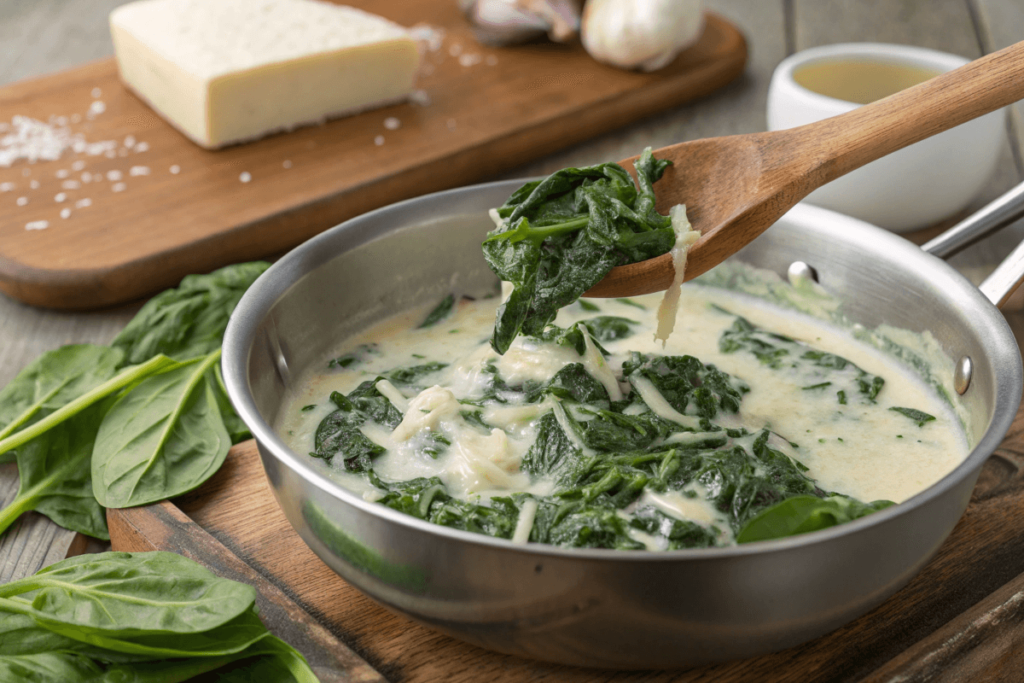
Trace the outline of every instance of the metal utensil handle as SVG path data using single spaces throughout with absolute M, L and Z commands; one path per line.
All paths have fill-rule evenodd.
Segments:
M 965 248 L 1010 224 L 1024 216 L 1024 184 L 1023 182 L 984 207 L 935 238 L 921 246 L 924 251 L 944 259 L 948 259 Z
M 981 284 L 979 288 L 983 295 L 998 307 L 1002 307 L 1024 280 L 1024 241 L 1011 252 L 1011 253 Z

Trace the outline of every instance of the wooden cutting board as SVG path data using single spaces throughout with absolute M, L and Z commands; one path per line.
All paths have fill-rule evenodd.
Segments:
M 936 556 L 910 584 L 872 612 L 829 635 L 776 654 L 687 671 L 655 672 L 616 672 L 570 668 L 492 653 L 447 637 L 389 611 L 349 586 L 314 555 L 290 527 L 267 484 L 253 441 L 234 447 L 221 471 L 200 489 L 178 500 L 143 508 L 107 511 L 114 550 L 170 550 L 194 558 L 222 574 L 254 584 L 260 592 L 261 612 L 271 629 L 304 652 L 323 681 L 462 682 L 514 683 L 607 681 L 763 683 L 843 683 L 861 680 L 896 683 L 949 683 L 971 681 L 1019 683 L 1024 660 L 1024 490 L 1024 411 L 1020 412 L 1004 442 L 985 465 L 965 515 Z
M 210 153 L 192 144 L 121 85 L 112 58 L 0 89 L 0 122 L 9 125 L 15 115 L 62 125 L 92 148 L 66 151 L 60 159 L 0 167 L 0 291 L 35 306 L 87 310 L 128 301 L 176 284 L 184 275 L 283 252 L 343 220 L 404 198 L 475 182 L 638 119 L 704 95 L 738 77 L 746 63 L 746 41 L 732 23 L 709 13 L 702 38 L 667 67 L 652 74 L 628 72 L 597 64 L 579 47 L 542 43 L 499 49 L 477 44 L 453 0 L 345 0 L 407 26 L 424 23 L 445 33 L 425 54 L 419 85 L 430 104 L 401 104 Z M 390 116 L 400 121 L 397 130 L 384 126 Z

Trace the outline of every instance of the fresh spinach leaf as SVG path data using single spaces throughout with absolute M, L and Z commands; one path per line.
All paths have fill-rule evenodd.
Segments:
M 935 416 L 929 414 L 919 410 L 902 407 L 892 407 L 888 409 L 897 412 L 914 421 L 918 427 L 922 427 L 927 423 L 936 420 Z
M 528 183 L 515 192 L 497 212 L 503 224 L 490 233 L 483 244 L 484 255 L 495 274 L 514 285 L 512 293 L 498 309 L 491 345 L 502 355 L 520 332 L 538 337 L 555 317 L 558 309 L 573 302 L 603 278 L 615 266 L 635 262 L 668 252 L 676 242 L 670 219 L 656 212 L 653 185 L 671 162 L 655 159 L 648 147 L 636 162 L 637 185 L 622 167 L 613 163 L 561 170 L 541 181 Z
M 737 543 L 745 543 L 786 537 L 816 531 L 854 520 L 893 505 L 892 501 L 877 501 L 866 504 L 851 498 L 836 495 L 826 498 L 805 495 L 790 497 L 762 511 L 748 522 L 736 536 Z
M 128 507 L 156 502 L 194 489 L 215 473 L 223 462 L 232 443 L 220 413 L 212 368 L 219 360 L 221 352 L 218 348 L 207 356 L 180 364 L 172 370 L 146 378 L 133 389 L 119 398 L 104 418 L 97 435 L 92 457 L 93 492 L 97 500 L 106 507 Z
M 73 400 L 94 389 L 114 375 L 123 358 L 121 351 L 101 346 L 81 344 L 65 346 L 45 353 L 30 363 L 6 386 L 0 391 L 0 441 L 42 417 L 49 415 Z
M 454 308 L 455 302 L 455 298 L 454 294 L 449 294 L 430 312 L 418 327 L 423 328 L 432 326 L 449 316 Z
M 27 655 L 0 655 L 0 679 L 7 683 L 91 683 L 99 679 L 102 673 L 101 667 L 85 656 L 71 653 L 42 653 Z
M 185 277 L 177 288 L 166 290 L 149 300 L 110 345 L 123 350 L 126 364 L 140 364 L 159 354 L 181 361 L 209 355 L 219 348 L 231 313 L 249 286 L 269 267 L 269 263 L 258 261 L 228 266 L 206 275 L 190 275 Z
M 41 570 L 32 576 L 0 586 L 0 609 L 29 615 L 45 625 L 60 622 L 84 632 L 127 637 L 151 634 L 183 634 L 204 632 L 221 626 L 251 610 L 257 595 L 251 586 L 219 577 L 200 565 L 177 554 L 166 552 L 135 553 L 110 552 L 98 554 L 87 554 L 60 561 Z M 32 597 L 30 601 L 12 604 L 11 597 L 26 594 Z
M 0 535 L 24 512 L 32 509 L 43 514 L 62 527 L 101 539 L 109 539 L 104 510 L 93 496 L 90 465 L 93 446 L 101 419 L 110 406 L 110 400 L 91 406 L 17 448 L 19 478 L 18 493 L 12 502 L 0 512 Z

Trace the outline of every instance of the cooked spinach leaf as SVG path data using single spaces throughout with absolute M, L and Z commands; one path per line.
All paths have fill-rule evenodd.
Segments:
M 633 333 L 631 326 L 639 325 L 639 322 L 616 316 L 600 316 L 582 321 L 590 333 L 592 339 L 603 342 L 613 341 L 630 337 Z
M 455 298 L 454 294 L 449 294 L 430 312 L 418 327 L 423 328 L 432 326 L 449 316 L 454 308 L 455 302 Z
M 922 411 L 914 409 L 902 407 L 892 407 L 888 409 L 897 412 L 914 421 L 918 427 L 922 427 L 927 423 L 935 420 L 935 417 Z
M 603 278 L 615 266 L 640 261 L 668 252 L 676 241 L 670 218 L 656 212 L 653 185 L 671 162 L 655 159 L 648 147 L 636 162 L 637 185 L 621 165 L 610 163 L 581 168 L 568 168 L 520 187 L 498 211 L 503 224 L 490 233 L 483 244 L 484 255 L 495 274 L 514 285 L 512 293 L 498 309 L 491 345 L 502 355 L 520 332 L 538 337 L 555 316 L 558 309 L 573 302 Z
M 695 414 L 706 421 L 713 420 L 720 409 L 732 413 L 738 413 L 743 394 L 750 391 L 748 384 L 719 370 L 714 365 L 705 365 L 693 356 L 650 356 L 634 352 L 623 365 L 623 375 L 627 378 L 638 376 L 649 380 L 670 405 L 681 414 L 686 415 L 689 406 L 694 405 L 691 415 Z M 638 400 L 640 392 L 633 392 Z
M 366 361 L 369 356 L 380 354 L 377 343 L 360 344 L 354 351 L 329 361 L 328 367 L 333 368 L 348 368 L 356 364 Z
M 372 459 L 382 454 L 387 450 L 367 438 L 359 428 L 369 420 L 393 430 L 402 420 L 402 413 L 376 389 L 376 382 L 384 378 L 379 378 L 363 382 L 347 396 L 335 391 L 331 395 L 331 401 L 339 408 L 321 421 L 315 435 L 315 450 L 310 455 L 330 461 L 340 455 L 346 470 L 354 472 L 370 471 Z
M 386 373 L 385 377 L 396 385 L 405 386 L 419 386 L 418 382 L 421 378 L 435 373 L 447 367 L 448 364 L 436 361 L 432 361 L 427 363 L 403 368 L 397 368 Z
M 719 350 L 724 353 L 744 351 L 753 355 L 764 365 L 776 370 L 784 368 L 793 370 L 809 384 L 804 389 L 834 389 L 838 405 L 847 405 L 850 396 L 859 395 L 862 403 L 874 403 L 885 382 L 882 377 L 870 374 L 846 359 L 830 353 L 813 349 L 808 345 L 785 336 L 768 332 L 754 325 L 742 317 L 736 316 L 733 325 L 722 334 L 719 340 Z M 724 309 L 716 307 L 721 312 L 733 315 Z

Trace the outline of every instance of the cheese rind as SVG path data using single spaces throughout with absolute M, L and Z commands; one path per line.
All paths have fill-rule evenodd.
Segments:
M 402 100 L 412 91 L 419 60 L 418 45 L 402 26 L 357 9 L 311 0 L 142 0 L 115 9 L 110 16 L 111 32 L 122 80 L 153 108 L 199 146 L 216 148 Z

